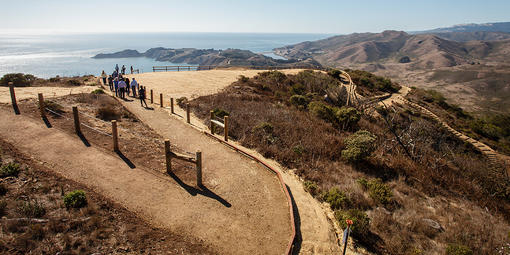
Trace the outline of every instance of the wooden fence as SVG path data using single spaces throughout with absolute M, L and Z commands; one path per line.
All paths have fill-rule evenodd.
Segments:
M 240 66 L 222 65 L 202 65 L 198 66 L 153 66 L 153 72 L 164 71 L 199 71 L 203 70 L 222 69 L 237 68 L 241 68 L 257 70 L 272 70 L 295 69 L 305 69 L 320 70 L 324 70 L 324 68 L 319 66 L 311 66 L 305 65 L 299 66 L 254 66 L 256 65 L 248 66 L 250 65 L 245 66 L 239 65 Z

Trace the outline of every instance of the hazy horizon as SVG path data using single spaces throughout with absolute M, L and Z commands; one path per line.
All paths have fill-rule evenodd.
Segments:
M 126 0 L 119 3 L 94 0 L 83 2 L 65 1 L 61 0 L 45 1 L 26 0 L 28 1 L 10 1 L 2 4 L 4 13 L 0 18 L 0 31 L 5 34 L 67 34 L 165 32 L 180 33 L 272 33 L 311 34 L 348 34 L 356 32 L 380 32 L 386 30 L 417 31 L 470 23 L 508 22 L 507 10 L 510 9 L 510 2 L 498 0 L 480 1 L 440 1 L 414 2 L 399 0 L 388 2 L 373 0 L 359 1 L 355 4 L 349 1 L 320 0 L 310 4 L 304 1 L 273 1 L 263 0 L 254 2 L 219 0 L 214 2 L 198 0 L 188 2 L 155 0 L 143 3 L 131 0 Z

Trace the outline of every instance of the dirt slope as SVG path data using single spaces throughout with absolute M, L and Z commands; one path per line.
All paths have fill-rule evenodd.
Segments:
M 50 168 L 65 177 L 82 183 L 124 206 L 158 227 L 168 228 L 177 233 L 198 237 L 222 254 L 283 254 L 290 236 L 289 218 L 287 203 L 275 176 L 238 155 L 209 140 L 199 139 L 188 139 L 188 150 L 197 149 L 199 143 L 204 155 L 204 183 L 207 189 L 197 190 L 192 183 L 188 184 L 184 183 L 179 184 L 173 179 L 163 174 L 158 174 L 142 168 L 130 169 L 117 155 L 92 147 L 85 147 L 79 139 L 68 135 L 57 129 L 47 129 L 42 122 L 21 115 L 15 116 L 12 112 L 1 109 L 0 118 L 7 120 L 0 123 L 1 132 L 0 137 L 10 143 L 15 144 L 22 151 L 43 162 Z M 38 139 L 27 139 L 34 136 Z
M 98 88 L 97 86 L 78 86 L 73 88 L 59 87 L 19 87 L 15 88 L 15 92 L 17 100 L 21 100 L 29 98 L 37 98 L 39 93 L 43 93 L 46 98 L 57 97 L 71 94 L 88 93 Z M 0 103 L 11 103 L 11 99 L 9 89 L 8 87 L 0 87 Z

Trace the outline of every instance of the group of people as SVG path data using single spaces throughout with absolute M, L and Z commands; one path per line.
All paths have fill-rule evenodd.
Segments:
M 134 98 L 138 97 L 142 106 L 148 107 L 148 106 L 145 100 L 146 98 L 146 90 L 144 86 L 139 85 L 135 78 L 130 81 L 128 77 L 123 77 L 125 74 L 125 68 L 124 64 L 120 70 L 118 64 L 117 64 L 112 74 L 108 76 L 103 69 L 101 76 L 103 83 L 106 87 L 107 83 L 111 92 L 115 91 L 115 96 L 125 100 L 126 99 L 126 95 Z M 133 68 L 131 65 L 131 72 L 133 72 Z M 129 94 L 132 93 L 132 95 Z

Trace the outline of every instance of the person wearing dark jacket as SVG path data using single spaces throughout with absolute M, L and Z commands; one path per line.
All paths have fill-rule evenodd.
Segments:
M 146 91 L 145 87 L 141 86 L 140 85 L 139 94 L 139 98 L 140 100 L 142 108 L 144 103 L 145 103 L 145 107 L 147 108 L 148 106 L 145 100 L 146 96 Z

